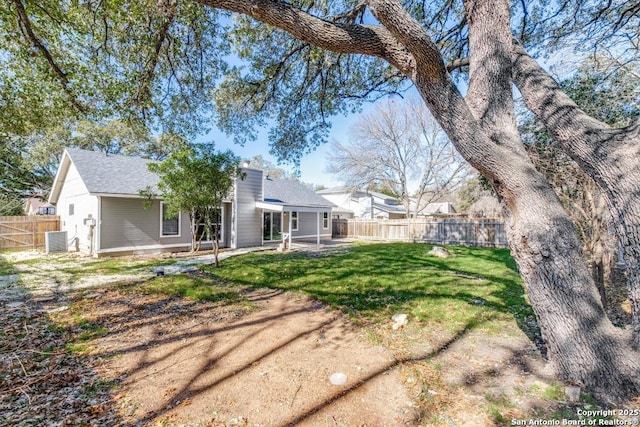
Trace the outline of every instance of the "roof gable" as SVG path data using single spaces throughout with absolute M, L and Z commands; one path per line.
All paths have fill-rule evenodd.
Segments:
M 75 148 L 66 148 L 60 168 L 62 169 L 67 157 L 76 169 L 89 193 L 95 194 L 132 195 L 139 195 L 139 191 L 150 187 L 153 191 L 158 192 L 157 185 L 159 181 L 159 176 L 148 171 L 147 165 L 151 160 L 121 155 L 114 155 Z M 55 179 L 64 180 L 66 173 Z

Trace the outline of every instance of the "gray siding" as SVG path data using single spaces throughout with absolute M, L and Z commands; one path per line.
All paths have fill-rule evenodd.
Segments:
M 250 169 L 244 169 L 246 176 L 244 180 L 237 180 L 235 185 L 233 205 L 234 205 L 232 222 L 236 226 L 232 228 L 236 232 L 232 236 L 232 242 L 231 246 L 235 248 L 257 246 L 262 245 L 262 215 L 261 210 L 256 208 L 256 201 L 261 201 L 263 192 L 262 171 Z
M 321 212 L 318 219 L 318 214 L 314 212 L 298 212 L 298 231 L 293 231 L 292 236 L 294 238 L 302 236 L 316 236 L 318 231 L 318 220 L 319 222 L 320 236 L 331 238 L 331 215 L 330 211 L 326 211 L 329 212 L 328 229 L 323 229 L 323 213 Z
M 160 237 L 160 201 L 154 200 L 152 204 L 148 209 L 144 208 L 142 199 L 136 198 L 124 198 L 102 197 L 101 210 L 101 249 L 131 248 L 142 249 L 146 246 L 169 246 L 179 244 L 191 245 L 190 228 L 188 213 L 182 214 L 180 228 L 180 237 Z

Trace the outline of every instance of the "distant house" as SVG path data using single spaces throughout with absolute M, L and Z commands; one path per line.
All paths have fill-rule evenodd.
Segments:
M 31 197 L 26 200 L 24 210 L 25 214 L 29 216 L 36 215 L 56 215 L 55 207 L 51 204 L 44 200 L 40 197 L 36 196 L 37 197 Z
M 404 218 L 407 215 L 405 209 L 398 199 L 378 192 L 365 190 L 356 190 L 340 187 L 339 188 L 327 189 L 317 191 L 318 194 L 337 206 L 333 211 L 333 217 L 338 218 L 394 219 Z
M 337 206 L 332 210 L 334 218 L 343 218 L 348 219 L 352 218 L 369 219 L 401 219 L 406 218 L 406 210 L 400 199 L 377 192 L 365 190 L 355 190 L 342 187 L 320 190 L 317 193 Z M 422 204 L 418 210 L 417 216 L 430 216 L 455 215 L 456 211 L 453 205 L 448 202 L 432 203 Z M 412 198 L 410 201 L 410 212 L 413 214 L 416 210 L 417 200 Z
M 73 248 L 96 255 L 135 254 L 188 250 L 191 242 L 189 218 L 186 212 L 171 218 L 167 215 L 165 206 L 159 197 L 151 201 L 150 206 L 145 207 L 139 191 L 148 187 L 157 193 L 158 176 L 148 171 L 146 159 L 69 148 L 64 151 L 48 201 L 55 206 L 61 219 L 61 231 L 67 231 Z M 245 178 L 236 180 L 232 195 L 224 202 L 220 218 L 221 234 L 217 236 L 222 247 L 235 248 L 257 246 L 276 241 L 311 240 L 317 242 L 331 238 L 331 213 L 333 205 L 296 181 L 274 181 L 265 179 L 261 170 L 244 168 Z
M 433 216 L 454 215 L 457 213 L 454 207 L 451 203 L 447 202 L 433 202 L 425 204 L 421 204 L 417 211 L 417 216 Z M 411 201 L 411 210 L 414 211 L 416 210 L 417 201 L 413 198 Z

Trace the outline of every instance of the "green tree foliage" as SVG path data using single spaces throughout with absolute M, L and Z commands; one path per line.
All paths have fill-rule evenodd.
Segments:
M 213 144 L 197 144 L 192 146 L 185 147 L 173 153 L 163 161 L 158 163 L 148 163 L 149 170 L 160 175 L 160 181 L 158 187 L 162 198 L 167 207 L 167 213 L 173 216 L 185 211 L 189 213 L 191 225 L 192 250 L 198 250 L 200 241 L 208 236 L 213 241 L 215 263 L 218 267 L 218 239 L 220 228 L 223 201 L 230 199 L 234 181 L 243 177 L 240 165 L 240 158 L 228 150 L 221 152 L 215 151 Z M 143 189 L 142 194 L 147 197 L 154 197 L 150 189 Z
M 0 4 L 0 50 L 3 63 L 0 87 L 12 89 L 14 105 L 30 108 L 31 112 L 45 121 L 48 114 L 53 112 L 57 116 L 95 119 L 106 118 L 121 118 L 136 119 L 163 132 L 189 133 L 200 129 L 211 105 L 209 93 L 215 80 L 225 68 L 221 59 L 228 52 L 221 36 L 224 26 L 216 25 L 219 13 L 191 2 L 178 2 L 171 0 L 145 1 L 62 2 L 55 0 L 46 0 L 38 3 L 10 0 Z
M 185 138 L 207 130 L 213 105 L 211 93 L 215 81 L 226 68 L 222 59 L 228 52 L 222 33 L 225 27 L 217 24 L 218 11 L 192 3 L 169 0 L 145 1 L 62 2 L 55 0 L 45 0 L 37 3 L 20 0 L 0 1 L 0 142 L 3 146 L 1 162 L 12 166 L 0 172 L 3 197 L 20 198 L 25 193 L 47 191 L 64 147 L 75 146 L 113 153 L 134 154 L 152 158 L 162 158 L 184 143 Z
M 42 187 L 42 183 L 46 180 L 46 171 L 41 168 L 30 168 L 25 159 L 26 148 L 24 144 L 7 138 L 5 139 L 0 137 L 0 215 L 22 215 L 22 207 L 25 199 L 39 192 Z

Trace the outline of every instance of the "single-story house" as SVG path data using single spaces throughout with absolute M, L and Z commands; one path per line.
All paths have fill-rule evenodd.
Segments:
M 128 156 L 107 154 L 68 147 L 64 152 L 50 193 L 49 202 L 56 206 L 61 222 L 61 230 L 66 231 L 72 248 L 98 256 L 122 254 L 138 254 L 188 250 L 191 242 L 189 216 L 186 212 L 171 218 L 167 216 L 165 206 L 159 196 L 146 205 L 139 191 L 149 188 L 156 194 L 159 176 L 148 171 L 147 165 L 151 160 Z M 221 247 L 236 248 L 258 246 L 273 242 L 304 240 L 318 242 L 331 238 L 331 213 L 333 205 L 297 181 L 266 180 L 262 170 L 243 168 L 245 179 L 237 179 L 229 198 L 223 204 L 220 219 L 221 232 L 218 238 Z
M 318 190 L 317 193 L 338 207 L 332 211 L 335 218 L 344 218 L 348 219 L 352 218 L 375 219 L 400 219 L 406 217 L 406 211 L 404 207 L 397 198 L 373 191 L 365 190 L 355 190 L 342 187 L 328 189 Z

